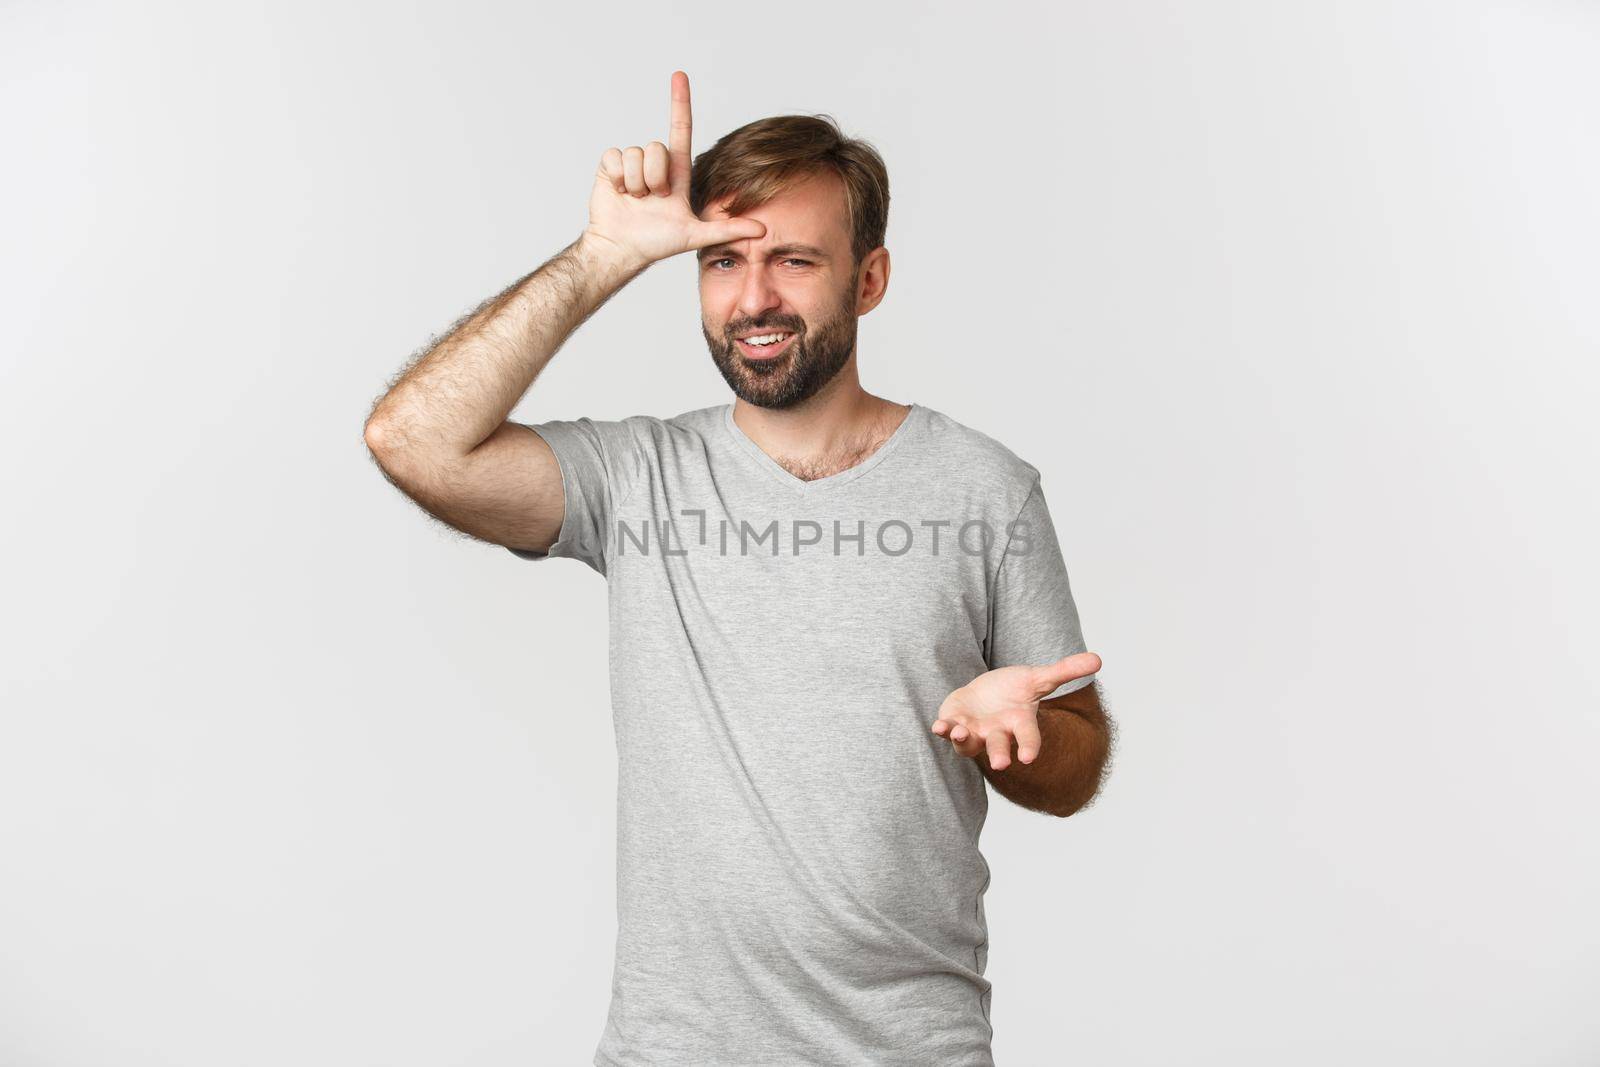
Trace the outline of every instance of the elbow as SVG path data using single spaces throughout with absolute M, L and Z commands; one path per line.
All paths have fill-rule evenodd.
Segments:
M 364 427 L 364 441 L 370 453 L 376 458 L 381 457 L 388 446 L 391 435 L 391 430 L 387 425 L 375 416 L 368 419 Z
M 363 434 L 364 442 L 370 455 L 387 478 L 399 485 L 405 485 L 415 481 L 422 471 L 413 452 L 407 445 L 404 432 L 393 422 L 375 415 L 367 420 Z
M 375 416 L 368 419 L 364 427 L 363 436 L 366 447 L 371 456 L 385 472 L 392 473 L 396 463 L 395 459 L 398 441 L 398 435 L 392 425 Z

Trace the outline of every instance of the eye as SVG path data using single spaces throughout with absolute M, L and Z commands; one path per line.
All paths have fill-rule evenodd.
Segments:
M 794 257 L 790 257 L 780 261 L 786 264 L 798 264 L 805 268 L 813 265 L 812 261 L 806 259 Z M 720 264 L 733 262 L 730 256 L 706 261 L 706 265 L 710 268 L 720 270 Z

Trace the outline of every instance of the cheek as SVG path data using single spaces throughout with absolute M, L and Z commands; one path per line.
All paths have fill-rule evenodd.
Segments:
M 719 298 L 714 288 L 701 284 L 699 298 L 702 323 L 706 329 L 718 332 L 729 320 L 727 302 Z
M 699 283 L 699 296 L 703 319 L 709 322 L 726 323 L 732 316 L 738 303 L 738 290 L 721 279 L 702 277 Z

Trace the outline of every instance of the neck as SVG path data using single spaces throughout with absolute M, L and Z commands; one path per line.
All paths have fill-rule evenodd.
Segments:
M 858 383 L 852 360 L 833 381 L 804 403 L 782 410 L 766 409 L 735 398 L 732 415 L 738 427 L 768 455 L 800 477 L 822 477 L 834 472 L 828 468 L 837 461 L 838 469 L 853 466 L 894 433 L 911 408 L 865 392 Z

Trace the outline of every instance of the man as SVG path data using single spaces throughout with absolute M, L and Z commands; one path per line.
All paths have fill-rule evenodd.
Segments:
M 1037 470 L 993 440 L 924 405 L 895 403 L 863 391 L 856 366 L 856 320 L 883 300 L 889 274 L 886 174 L 877 153 L 820 118 L 784 115 L 735 130 L 692 164 L 689 81 L 673 72 L 670 141 L 603 154 L 581 238 L 478 310 L 403 375 L 372 411 L 365 440 L 388 477 L 435 517 L 528 559 L 578 558 L 608 579 L 612 689 L 618 758 L 618 927 L 611 1008 L 594 1065 L 992 1064 L 984 893 L 990 874 L 977 842 L 988 806 L 984 782 L 1027 808 L 1067 817 L 1092 799 L 1106 764 L 1111 731 L 1094 683 L 1101 660 L 1087 651 Z M 674 416 L 514 424 L 507 415 L 573 329 L 650 263 L 696 251 L 704 336 L 736 399 Z

